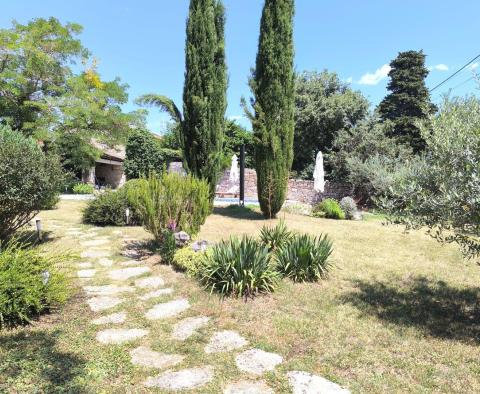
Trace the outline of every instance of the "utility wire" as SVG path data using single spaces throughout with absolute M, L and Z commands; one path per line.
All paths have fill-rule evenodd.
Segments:
M 443 81 L 430 90 L 430 93 L 437 89 L 438 88 L 451 79 L 462 71 L 466 68 L 472 63 L 476 60 L 480 58 L 480 54 L 479 54 L 454 73 L 447 78 Z

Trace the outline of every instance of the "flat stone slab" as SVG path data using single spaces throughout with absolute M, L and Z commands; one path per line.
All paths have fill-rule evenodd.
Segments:
M 96 340 L 103 344 L 121 344 L 126 342 L 130 342 L 143 337 L 147 335 L 150 331 L 143 329 L 109 329 L 98 332 L 96 336 Z
M 185 318 L 175 325 L 171 336 L 175 339 L 183 341 L 187 339 L 197 332 L 201 328 L 207 325 L 211 318 L 203 316 L 198 317 L 193 317 Z
M 97 271 L 94 269 L 88 269 L 86 270 L 81 270 L 77 272 L 77 276 L 80 278 L 93 278 L 95 275 Z
M 184 299 L 178 299 L 173 301 L 162 303 L 156 305 L 148 311 L 147 311 L 145 315 L 147 319 L 151 320 L 155 320 L 167 318 L 175 316 L 187 310 L 190 306 L 188 300 Z
M 130 261 L 121 262 L 120 265 L 125 267 L 136 266 L 140 266 L 142 263 L 136 260 L 128 260 Z
M 126 319 L 127 315 L 126 312 L 119 312 L 121 313 L 116 313 L 99 318 L 92 321 L 93 324 L 98 325 L 113 324 L 117 324 L 124 323 Z
M 154 351 L 147 347 L 142 346 L 137 348 L 130 351 L 131 360 L 132 364 L 146 367 L 150 368 L 163 369 L 172 367 L 182 362 L 185 357 L 180 355 L 170 354 L 166 354 Z
M 97 312 L 113 308 L 123 302 L 123 300 L 117 297 L 103 296 L 99 296 L 89 299 L 87 302 L 90 308 L 93 312 Z
M 94 267 L 92 266 L 94 265 L 90 262 L 82 262 L 77 264 L 78 268 L 82 269 L 86 269 Z
M 252 381 L 239 381 L 241 382 L 234 383 L 227 386 L 223 393 L 226 394 L 274 394 L 274 392 L 271 388 L 267 386 L 265 382 L 261 381 L 256 382 Z
M 109 267 L 113 266 L 114 263 L 113 260 L 109 259 L 104 257 L 105 258 L 100 258 L 98 261 L 99 264 L 104 267 Z
M 135 282 L 135 286 L 141 288 L 158 288 L 164 286 L 164 281 L 161 277 L 155 276 L 151 277 L 136 280 Z
M 96 239 L 94 240 L 84 241 L 80 242 L 81 245 L 85 247 L 92 247 L 104 245 L 108 244 L 112 241 L 110 241 L 106 239 Z
M 293 394 L 350 394 L 349 390 L 320 376 L 313 375 L 309 373 L 301 371 L 292 371 L 287 373 L 287 377 L 293 391 Z
M 149 292 L 143 295 L 138 297 L 140 300 L 145 301 L 153 298 L 157 298 L 162 296 L 171 294 L 173 293 L 173 289 L 171 288 L 163 288 L 165 289 L 160 289 Z
M 146 380 L 144 384 L 146 387 L 151 388 L 155 387 L 167 390 L 185 390 L 198 388 L 205 385 L 213 380 L 214 374 L 212 366 L 207 366 L 202 368 L 194 368 L 181 370 L 176 372 L 172 371 L 168 371 L 159 375 L 156 377 L 151 377 Z
M 152 270 L 148 267 L 130 267 L 126 268 L 120 269 L 110 271 L 108 275 L 110 279 L 115 280 L 125 280 L 138 276 L 142 275 L 151 271 Z
M 248 341 L 241 336 L 235 331 L 222 331 L 214 333 L 210 341 L 205 348 L 205 352 L 208 354 L 213 353 L 224 352 L 228 352 L 237 349 L 241 348 L 249 343 Z
M 280 355 L 273 353 L 266 352 L 262 350 L 258 349 L 250 349 L 236 356 L 235 360 L 237 366 L 241 371 L 249 373 L 256 375 L 261 375 L 266 372 L 274 370 L 275 367 L 283 361 L 283 359 Z
M 114 295 L 124 293 L 130 293 L 135 291 L 135 288 L 128 286 L 105 285 L 104 285 L 102 286 L 84 286 L 83 289 L 90 295 Z
M 87 250 L 89 251 L 82 252 L 81 255 L 82 258 L 96 258 L 107 257 L 111 256 L 112 253 L 108 251 L 102 250 Z

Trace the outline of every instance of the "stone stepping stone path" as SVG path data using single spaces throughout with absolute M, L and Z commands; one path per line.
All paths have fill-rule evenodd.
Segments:
M 116 313 L 99 318 L 92 321 L 92 323 L 96 325 L 117 324 L 124 323 L 126 319 L 127 315 L 126 312 L 119 312 L 121 313 Z
M 97 341 L 103 344 L 122 344 L 128 342 L 134 341 L 147 335 L 148 335 L 149 331 L 145 329 L 108 329 L 99 332 L 96 337 Z
M 161 297 L 165 295 L 169 295 L 173 293 L 173 289 L 171 288 L 167 288 L 163 289 L 160 289 L 149 292 L 141 296 L 138 296 L 139 299 L 143 301 L 146 301 L 150 299 L 157 298 Z
M 130 293 L 135 291 L 134 287 L 127 286 L 105 285 L 101 286 L 84 286 L 83 289 L 90 295 L 114 295 L 124 293 Z
M 241 382 L 234 383 L 227 386 L 223 393 L 226 394 L 274 394 L 274 392 L 271 388 L 267 386 L 265 382 L 261 381 L 256 382 L 252 381 L 239 381 Z
M 142 366 L 149 368 L 162 369 L 169 368 L 179 364 L 183 361 L 185 357 L 180 355 L 170 354 L 165 354 L 151 350 L 151 349 L 144 346 L 141 346 L 131 351 L 130 352 L 131 360 L 132 364 Z
M 148 278 L 138 279 L 135 282 L 135 286 L 143 289 L 152 288 L 157 288 L 161 287 L 165 284 L 163 279 L 159 277 L 146 277 Z
M 248 341 L 246 340 L 236 332 L 232 331 L 222 331 L 214 333 L 209 343 L 205 346 L 205 351 L 207 354 L 223 352 L 229 352 L 243 347 L 248 344 Z
M 200 317 L 192 317 L 186 318 L 181 321 L 175 325 L 171 336 L 175 339 L 183 341 L 187 339 L 193 335 L 201 328 L 207 325 L 211 318 L 202 316 Z
M 201 368 L 194 368 L 181 370 L 176 372 L 168 371 L 155 377 L 150 377 L 145 381 L 144 385 L 149 388 L 159 388 L 167 390 L 189 390 L 201 387 L 212 381 L 214 376 L 213 367 L 208 366 Z
M 94 269 L 88 269 L 86 270 L 81 270 L 77 272 L 77 276 L 80 278 L 93 278 L 95 275 L 97 271 Z
M 152 308 L 146 312 L 145 317 L 149 320 L 156 320 L 168 318 L 173 317 L 187 310 L 190 306 L 188 300 L 184 299 L 178 299 L 169 302 L 157 304 Z
M 262 350 L 258 349 L 250 349 L 236 356 L 235 361 L 238 368 L 241 371 L 255 375 L 262 375 L 268 371 L 273 371 L 277 365 L 281 363 L 283 359 L 280 355 L 273 353 L 266 352 Z
M 148 267 L 128 267 L 130 268 L 125 268 L 121 269 L 113 270 L 108 273 L 109 278 L 113 280 L 120 281 L 128 280 L 129 279 L 135 277 L 151 272 L 151 269 Z
M 350 391 L 324 378 L 301 371 L 292 371 L 287 373 L 287 377 L 288 379 L 294 394 L 350 394 Z
M 141 261 L 142 253 L 133 249 L 127 249 L 121 254 L 134 260 L 119 262 L 113 261 L 114 250 L 106 249 L 112 241 L 111 237 L 103 236 L 99 237 L 95 227 L 83 233 L 81 229 L 71 228 L 66 234 L 75 237 L 81 234 L 80 246 L 88 248 L 81 253 L 81 258 L 93 260 L 77 263 L 79 279 L 91 279 L 101 274 L 100 280 L 107 279 L 102 285 L 83 286 L 83 290 L 90 298 L 86 301 L 90 309 L 96 313 L 107 311 L 131 300 L 146 301 L 174 294 L 173 288 L 165 288 L 165 282 L 162 277 L 152 275 L 152 270 Z M 236 382 L 227 382 L 222 389 L 224 394 L 273 394 L 274 390 L 262 380 L 254 380 L 266 373 L 272 371 L 284 361 L 281 355 L 257 349 L 241 350 L 250 343 L 236 331 L 225 330 L 214 332 L 204 348 L 206 354 L 234 352 L 234 360 L 239 372 L 251 377 L 244 379 L 240 376 Z M 166 370 L 158 375 L 149 377 L 144 383 L 144 387 L 170 391 L 196 390 L 213 381 L 215 375 L 214 366 L 200 366 L 176 370 L 177 367 L 187 359 L 187 355 L 163 353 L 141 344 L 129 351 L 131 364 L 147 369 Z M 129 328 L 118 326 L 128 323 L 127 311 L 112 311 L 92 320 L 91 324 L 97 326 L 107 326 L 96 333 L 96 340 L 102 345 L 118 345 L 138 341 L 150 334 L 149 330 L 143 327 Z M 349 390 L 324 378 L 302 371 L 290 371 L 286 375 L 293 394 L 350 394 Z M 147 320 L 159 320 L 177 317 L 192 307 L 187 299 L 179 298 L 164 302 L 158 303 L 146 311 L 144 315 Z M 184 342 L 210 323 L 211 318 L 207 316 L 194 316 L 181 319 L 173 325 L 171 339 Z M 97 272 L 96 265 L 110 269 Z M 122 237 L 122 232 L 118 230 L 112 233 Z M 128 299 L 121 296 L 134 293 Z M 109 329 L 108 325 L 118 325 Z M 115 284 L 111 282 L 127 282 Z
M 87 303 L 92 311 L 94 312 L 98 312 L 113 308 L 114 307 L 122 303 L 124 301 L 123 300 L 117 297 L 105 296 L 97 296 L 99 297 L 94 297 L 88 300 Z

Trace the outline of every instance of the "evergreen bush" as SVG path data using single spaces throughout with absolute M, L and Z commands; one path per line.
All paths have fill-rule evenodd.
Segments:
M 72 190 L 74 194 L 85 195 L 89 194 L 93 194 L 95 189 L 93 185 L 85 183 L 76 183 L 78 184 L 74 185 Z
M 321 217 L 325 217 L 331 219 L 338 219 L 342 220 L 345 219 L 345 214 L 337 200 L 328 198 L 321 202 L 314 208 L 313 212 L 314 216 Z

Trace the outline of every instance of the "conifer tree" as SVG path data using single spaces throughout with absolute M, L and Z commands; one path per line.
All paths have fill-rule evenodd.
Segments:
M 389 120 L 393 122 L 392 136 L 398 138 L 400 142 L 410 144 L 414 151 L 418 152 L 423 150 L 425 146 L 425 141 L 421 135 L 417 122 L 428 117 L 436 108 L 430 101 L 429 91 L 425 84 L 425 79 L 428 75 L 429 71 L 425 66 L 425 54 L 421 51 L 409 51 L 405 52 L 400 52 L 397 57 L 390 63 L 391 69 L 389 73 L 390 81 L 387 88 L 390 92 L 379 105 L 379 112 L 382 120 Z
M 294 54 L 293 31 L 294 0 L 265 0 L 261 23 L 258 50 L 255 69 L 250 80 L 250 85 L 254 96 L 251 100 L 254 111 L 253 115 L 246 111 L 252 122 L 255 139 L 255 165 L 257 173 L 257 184 L 259 203 L 264 216 L 271 218 L 276 216 L 285 201 L 288 183 L 289 172 L 291 168 L 293 157 L 294 116 Z

